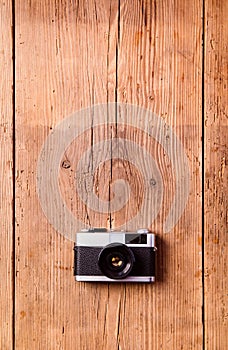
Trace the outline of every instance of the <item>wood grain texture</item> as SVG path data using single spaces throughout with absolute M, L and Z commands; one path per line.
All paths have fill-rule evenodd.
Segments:
M 202 303 L 202 275 L 201 256 L 202 252 L 200 179 L 201 165 L 201 100 L 202 68 L 201 45 L 201 1 L 154 1 L 113 1 L 99 0 L 58 2 L 18 0 L 16 4 L 16 112 L 16 137 L 17 143 L 16 166 L 17 173 L 16 192 L 17 237 L 16 258 L 17 269 L 16 288 L 16 349 L 97 349 L 202 349 L 201 307 Z M 172 201 L 173 189 L 172 171 L 166 169 L 167 162 L 160 146 L 136 128 L 118 127 L 118 122 L 123 116 L 123 111 L 117 112 L 117 123 L 110 125 L 108 115 L 106 128 L 95 128 L 91 117 L 91 128 L 66 150 L 60 163 L 77 161 L 77 155 L 103 138 L 125 137 L 145 146 L 153 154 L 161 170 L 165 191 L 162 211 L 151 227 L 158 236 L 158 282 L 154 285 L 75 283 L 72 273 L 73 262 L 72 243 L 56 232 L 48 222 L 39 203 L 36 186 L 37 162 L 42 145 L 57 123 L 72 113 L 82 108 L 115 100 L 139 105 L 148 108 L 161 117 L 177 134 L 186 152 L 192 177 L 190 197 L 184 213 L 173 231 L 165 235 L 162 231 L 162 224 Z M 97 226 L 117 226 L 135 215 L 134 208 L 140 205 L 142 188 L 140 172 L 126 161 L 106 161 L 97 169 L 94 181 L 98 196 L 110 201 L 114 181 L 122 176 L 131 182 L 133 191 L 132 204 L 120 212 L 96 215 L 71 194 L 72 179 L 66 173 L 68 168 L 60 167 L 60 185 L 62 194 L 72 211 L 84 218 L 86 223 L 95 222 Z M 94 160 L 92 156 L 88 168 L 93 168 Z
M 202 349 L 201 307 L 202 303 L 201 274 L 201 259 L 202 255 L 201 238 L 201 218 L 199 214 L 201 210 L 201 186 L 200 181 L 201 165 L 201 76 L 202 72 L 201 45 L 201 5 L 199 1 L 153 2 L 145 1 L 131 2 L 121 1 L 119 46 L 118 59 L 118 101 L 131 103 L 147 107 L 171 126 L 181 140 L 189 161 L 191 176 L 191 192 L 184 214 L 175 227 L 170 233 L 164 234 L 162 230 L 167 208 L 170 207 L 171 186 L 174 181 L 170 171 L 167 179 L 163 168 L 168 167 L 163 149 L 156 143 L 152 145 L 153 153 L 162 174 L 165 192 L 160 215 L 151 226 L 152 231 L 158 233 L 159 243 L 159 277 L 157 283 L 153 286 L 126 286 L 122 298 L 126 301 L 122 307 L 122 311 L 120 319 L 120 346 L 124 349 Z M 143 142 L 146 146 L 149 141 L 138 132 L 135 137 L 137 143 Z
M 12 15 L 11 1 L 0 2 L 0 67 L 1 71 L 0 86 L 0 140 L 1 148 L 0 171 L 0 181 L 1 185 L 0 196 L 0 208 L 1 212 L 0 229 L 1 234 L 0 255 L 0 274 L 1 278 L 0 297 L 0 349 L 12 349 L 13 333 L 12 327 L 13 323 L 13 236 L 13 169 L 13 104 L 12 91 L 13 80 L 12 69 L 13 65 L 12 58 L 12 33 L 11 29 L 12 23 Z
M 37 160 L 43 143 L 56 124 L 72 113 L 82 108 L 115 99 L 116 77 L 116 41 L 118 6 L 117 1 L 86 1 L 73 2 L 27 1 L 16 1 L 16 45 L 17 57 L 16 70 L 17 90 L 16 95 L 17 117 L 17 194 L 16 198 L 17 216 L 17 241 L 16 318 L 16 349 L 23 349 L 106 349 L 113 348 L 117 342 L 119 308 L 120 304 L 120 288 L 106 285 L 75 283 L 73 275 L 73 244 L 55 231 L 48 222 L 40 206 L 36 189 L 36 174 Z M 79 140 L 77 147 L 78 151 L 91 147 L 95 139 L 103 138 L 103 133 L 111 135 L 112 130 L 107 121 L 107 130 L 93 132 L 93 124 L 84 139 Z M 104 166 L 105 183 L 109 183 L 111 161 Z M 108 215 L 97 217 L 96 225 L 107 226 Z M 80 207 L 82 211 L 81 215 L 90 220 L 85 207 Z M 72 195 L 66 186 L 64 193 L 67 198 Z M 101 185 L 101 196 L 103 190 Z
M 228 287 L 227 262 L 228 251 L 227 238 L 227 196 L 228 186 L 227 165 L 228 125 L 227 121 L 228 113 L 227 105 L 228 97 L 227 91 L 228 81 L 228 24 L 227 20 L 228 14 L 228 5 L 227 1 L 205 1 L 205 73 L 204 77 L 205 81 L 205 273 L 204 277 L 205 281 L 205 337 L 206 349 L 215 349 L 222 350 L 227 348 L 228 340 L 227 334 L 228 326 L 228 297 L 227 293 Z

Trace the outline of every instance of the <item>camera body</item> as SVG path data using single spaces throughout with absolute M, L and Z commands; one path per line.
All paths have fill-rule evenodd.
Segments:
M 156 253 L 155 236 L 146 229 L 141 229 L 136 232 L 111 231 L 101 228 L 94 229 L 86 229 L 82 230 L 76 234 L 76 242 L 74 248 L 74 274 L 77 281 L 84 281 L 119 282 L 155 282 Z

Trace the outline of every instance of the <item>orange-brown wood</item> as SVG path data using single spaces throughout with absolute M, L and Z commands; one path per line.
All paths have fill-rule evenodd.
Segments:
M 205 339 L 206 349 L 226 349 L 228 342 L 227 332 L 228 328 L 228 299 L 227 295 L 228 285 L 227 262 L 228 251 L 227 246 L 227 193 L 228 189 L 227 180 L 227 162 L 228 126 L 227 119 L 228 111 L 227 107 L 228 97 L 227 91 L 228 79 L 228 24 L 227 20 L 228 14 L 228 5 L 227 1 L 205 1 L 205 8 L 205 116 L 205 196 L 205 268 L 204 272 L 205 288 Z
M 201 82 L 202 67 L 201 48 L 201 5 L 199 1 L 188 2 L 178 1 L 174 3 L 169 1 L 155 2 L 144 1 L 136 2 L 121 1 L 118 63 L 118 101 L 128 102 L 146 107 L 162 118 L 176 132 L 182 143 L 188 158 L 191 175 L 191 192 L 184 214 L 172 231 L 165 234 L 162 229 L 167 210 L 171 206 L 170 199 L 175 178 L 171 173 L 170 166 L 166 161 L 164 151 L 157 143 L 151 144 L 152 152 L 163 176 L 165 194 L 160 215 L 151 226 L 152 231 L 157 232 L 159 239 L 159 250 L 158 267 L 160 276 L 157 283 L 153 286 L 126 286 L 121 296 L 126 301 L 122 306 L 120 318 L 120 346 L 124 349 L 198 349 L 202 348 L 201 308 L 202 302 L 201 269 L 202 248 L 201 243 L 201 186 L 200 180 L 201 166 L 201 105 L 202 101 Z M 147 138 L 139 133 L 135 136 L 137 143 L 149 144 Z M 168 170 L 168 178 L 164 170 L 165 166 Z
M 36 188 L 37 162 L 42 145 L 57 123 L 75 111 L 101 102 L 114 101 L 116 82 L 116 39 L 118 12 L 118 5 L 116 1 L 101 1 L 75 2 L 67 1 L 65 5 L 61 2 L 41 1 L 16 1 L 16 50 L 17 54 L 16 71 L 17 88 L 16 95 L 17 117 L 17 194 L 16 198 L 17 218 L 17 249 L 16 254 L 17 262 L 16 299 L 16 349 L 92 349 L 96 347 L 105 349 L 112 348 L 117 341 L 117 318 L 121 287 L 95 284 L 76 283 L 73 276 L 73 242 L 67 240 L 52 228 L 41 209 Z M 87 136 L 76 147 L 80 150 L 90 147 L 96 139 L 103 136 L 99 132 L 92 137 L 93 125 Z M 110 215 L 97 217 L 97 225 L 107 226 Z M 109 183 L 110 161 L 105 166 L 105 182 Z M 67 187 L 65 187 L 65 197 L 72 196 Z M 84 206 L 80 215 L 87 218 Z M 106 134 L 110 134 L 112 130 L 107 126 Z
M 11 349 L 13 341 L 13 176 L 13 109 L 13 91 L 12 89 L 13 81 L 12 40 L 12 15 L 11 1 L 0 2 L 0 67 L 1 71 L 0 86 L 0 142 L 1 146 L 0 171 L 0 208 L 1 212 L 0 229 L 1 234 L 0 255 L 0 275 L 1 279 L 0 292 L 0 349 Z
M 205 253 L 205 339 L 209 349 L 224 349 L 226 318 L 224 281 L 221 277 L 227 261 L 225 255 L 225 160 L 224 138 L 226 87 L 225 42 L 227 6 L 225 2 L 216 3 L 208 1 L 205 7 L 205 123 L 206 133 L 205 232 L 204 253 L 202 241 L 202 82 L 203 75 L 202 32 L 203 1 L 149 1 L 97 0 L 56 2 L 52 1 L 20 0 L 15 2 L 16 38 L 16 274 L 16 320 L 15 349 L 120 349 L 124 350 L 139 349 L 201 349 L 203 345 L 202 305 L 203 301 L 202 270 L 202 254 Z M 150 202 L 142 217 L 158 237 L 158 270 L 156 284 L 122 284 L 76 283 L 73 277 L 73 242 L 62 235 L 50 224 L 42 209 L 37 184 L 37 174 L 45 177 L 50 169 L 45 169 L 41 175 L 37 169 L 41 150 L 48 136 L 54 134 L 58 123 L 65 121 L 66 117 L 82 109 L 109 102 L 127 103 L 146 108 L 165 124 L 164 131 L 173 130 L 186 154 L 191 177 L 190 194 L 183 214 L 172 230 L 164 234 L 164 223 L 174 198 L 178 174 L 174 170 L 166 149 L 148 132 L 140 128 L 142 120 L 126 114 L 123 106 L 117 108 L 114 122 L 103 105 L 100 115 L 94 117 L 93 109 L 77 123 L 87 130 L 66 145 L 57 165 L 58 186 L 67 208 L 86 225 L 118 228 L 121 224 L 126 229 L 130 228 L 129 220 L 137 217 L 136 227 L 142 222 L 137 215 L 146 196 L 144 169 L 138 168 L 132 154 L 123 159 L 117 157 L 110 159 L 113 154 L 122 154 L 131 140 L 153 157 L 162 179 L 163 187 L 163 198 L 161 210 L 154 221 L 150 222 Z M 10 188 L 3 203 L 9 233 L 12 225 L 11 215 L 12 181 L 10 177 L 12 144 L 11 124 L 7 124 L 4 148 L 1 169 L 7 170 L 5 189 Z M 111 202 L 115 197 L 115 185 L 119 178 L 129 183 L 130 201 L 119 210 L 102 211 L 99 206 L 93 211 L 90 194 L 94 192 L 100 200 Z M 12 120 L 10 52 L 11 46 L 3 47 L 3 65 L 7 79 L 2 80 L 6 92 L 3 96 L 4 123 Z M 83 186 L 89 177 L 93 179 L 92 187 L 84 186 L 88 199 L 83 203 L 77 190 L 76 181 Z M 86 171 L 77 171 L 77 165 L 87 149 L 92 149 Z M 11 348 L 11 326 L 3 328 L 4 348 Z M 177 160 L 180 151 L 174 136 L 166 140 Z M 50 151 L 50 156 L 56 156 L 58 146 L 67 135 L 60 129 L 59 140 Z M 1 252 L 11 252 L 11 238 L 7 235 Z M 97 143 L 110 139 L 111 151 L 104 147 L 97 152 Z M 9 26 L 12 17 L 3 15 L 1 27 Z M 2 275 L 10 277 L 10 260 Z M 220 299 L 218 309 L 212 299 L 216 293 Z M 8 298 L 3 307 L 12 310 L 12 303 Z M 11 285 L 7 284 L 6 293 L 8 297 L 12 295 Z M 56 216 L 60 215 L 56 210 L 54 201 L 51 208 Z M 221 229 L 214 228 L 214 221 L 223 225 Z M 157 187 L 158 183 L 151 178 L 151 185 Z M 177 163 L 179 172 L 183 171 L 181 163 Z M 121 194 L 119 200 L 127 194 L 125 189 Z M 67 228 L 68 223 L 63 217 L 62 221 Z M 179 192 L 184 196 L 186 187 Z M 8 323 L 12 315 L 8 312 Z

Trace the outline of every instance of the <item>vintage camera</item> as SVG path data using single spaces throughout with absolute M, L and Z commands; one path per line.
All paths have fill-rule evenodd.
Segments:
M 153 233 L 149 233 L 147 229 L 141 229 L 136 232 L 126 232 L 108 231 L 105 229 L 86 229 L 76 234 L 76 242 L 74 248 L 74 273 L 77 281 L 92 281 L 115 282 L 155 282 L 155 267 L 156 255 L 155 236 Z

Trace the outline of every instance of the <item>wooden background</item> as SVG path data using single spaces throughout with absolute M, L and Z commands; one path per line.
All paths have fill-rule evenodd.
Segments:
M 196 349 L 225 350 L 227 346 L 227 289 L 227 172 L 227 66 L 228 2 L 224 0 L 126 1 L 119 0 L 57 1 L 20 0 L 13 2 L 0 0 L 0 64 L 1 70 L 0 87 L 0 127 L 1 149 L 0 178 L 1 231 L 0 260 L 1 285 L 0 292 L 1 313 L 0 317 L 1 349 L 86 349 L 117 349 L 122 350 L 143 349 Z M 116 101 L 132 103 L 148 108 L 164 119 L 178 135 L 186 151 L 191 173 L 191 191 L 185 211 L 175 228 L 167 235 L 162 232 L 163 213 L 151 227 L 158 237 L 158 280 L 155 285 L 135 284 L 120 284 L 76 283 L 72 275 L 73 260 L 72 243 L 54 230 L 43 213 L 36 192 L 36 174 L 37 160 L 43 143 L 56 124 L 77 110 L 97 104 Z M 138 195 L 130 163 L 106 161 L 100 170 L 102 184 L 98 188 L 99 196 L 109 200 L 113 181 L 125 175 Z M 114 226 L 127 221 L 135 205 L 134 200 L 125 211 L 103 215 L 89 213 L 90 219 L 103 227 L 111 220 Z M 104 136 L 99 130 L 91 128 L 89 136 L 72 146 L 78 151 L 86 148 L 88 139 L 92 142 Z M 106 126 L 110 137 L 125 136 L 126 130 L 119 130 L 117 125 Z M 170 204 L 167 194 L 163 206 L 164 212 Z M 167 187 L 172 179 L 164 177 Z M 66 187 L 65 197 L 72 196 Z M 158 149 L 157 162 L 162 155 Z M 140 143 L 140 135 L 135 138 Z

